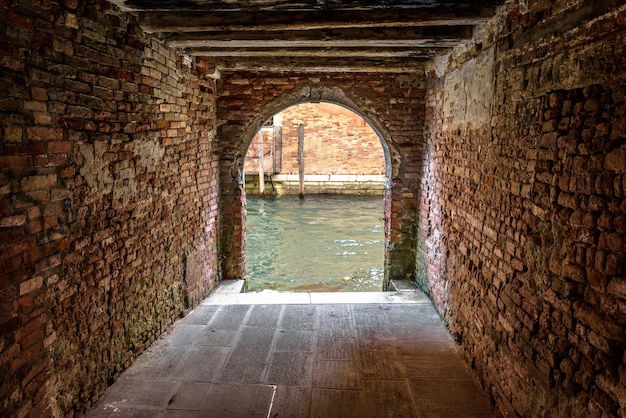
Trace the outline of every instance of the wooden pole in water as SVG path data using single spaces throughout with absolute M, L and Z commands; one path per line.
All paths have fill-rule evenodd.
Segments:
M 263 138 L 263 134 L 260 129 L 257 136 L 258 138 L 258 165 L 259 185 L 259 189 L 260 197 L 263 197 L 265 189 L 264 182 L 264 153 Z
M 299 176 L 299 198 L 304 200 L 304 139 L 304 125 L 302 122 L 299 126 L 298 137 L 298 154 Z

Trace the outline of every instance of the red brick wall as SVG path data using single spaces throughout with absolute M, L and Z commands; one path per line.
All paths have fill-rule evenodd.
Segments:
M 210 150 L 215 124 L 213 86 L 204 83 L 169 50 L 146 37 L 128 16 L 101 2 L 0 2 L 0 352 L 0 416 L 71 416 L 84 410 L 124 368 L 185 310 L 204 296 L 217 279 L 217 160 Z
M 261 134 L 263 137 L 263 164 L 264 174 L 268 175 L 280 172 L 280 165 L 278 162 L 282 156 L 282 153 L 278 153 L 278 147 L 275 143 L 273 128 L 261 130 Z M 258 134 L 254 138 L 247 152 L 244 167 L 246 173 L 251 174 L 258 174 L 259 168 L 259 145 Z
M 531 0 L 523 8 L 511 5 L 478 36 L 476 44 L 439 64 L 430 76 L 431 87 L 402 88 L 396 76 L 375 74 L 224 74 L 217 103 L 212 86 L 181 65 L 173 52 L 147 38 L 129 17 L 100 2 L 12 2 L 0 1 L 0 369 L 0 412 L 10 416 L 78 415 L 146 347 L 185 309 L 207 293 L 222 271 L 227 278 L 245 276 L 245 197 L 239 184 L 245 151 L 261 123 L 281 109 L 302 102 L 329 101 L 357 109 L 380 131 L 390 152 L 392 186 L 385 193 L 388 277 L 417 279 L 428 289 L 479 378 L 504 416 L 624 416 L 626 295 L 624 280 L 625 106 L 625 9 L 611 12 L 609 2 Z M 223 264 L 218 265 L 217 231 Z M 429 121 L 427 139 L 423 133 L 425 118 Z M 218 188 L 221 218 L 217 226 Z
M 382 145 L 376 132 L 357 114 L 340 106 L 329 103 L 306 103 L 293 106 L 279 113 L 282 123 L 282 169 L 277 173 L 298 174 L 298 132 L 300 123 L 304 123 L 304 158 L 305 174 L 368 174 L 379 175 L 385 173 L 385 163 Z M 257 138 L 252 141 L 248 151 L 245 164 L 246 172 L 257 173 L 258 164 Z M 267 173 L 273 172 L 269 153 L 273 145 L 273 136 L 271 132 L 266 132 L 264 138 L 264 168 Z
M 362 114 L 381 134 L 390 153 L 392 185 L 387 194 L 388 241 L 386 258 L 388 277 L 396 279 L 412 279 L 415 273 L 417 194 L 419 179 L 423 170 L 425 97 L 425 84 L 418 81 L 413 88 L 405 88 L 407 75 L 346 73 L 336 74 L 287 74 L 225 73 L 222 78 L 217 105 L 219 152 L 221 157 L 220 196 L 221 213 L 220 248 L 225 256 L 221 271 L 225 278 L 245 277 L 245 199 L 241 182 L 243 159 L 250 143 L 263 123 L 279 111 L 302 102 L 324 102 L 339 103 Z
M 441 78 L 434 77 L 429 103 L 430 139 L 419 227 L 418 278 L 430 292 L 481 381 L 504 416 L 623 416 L 626 412 L 626 331 L 626 204 L 624 198 L 626 190 L 626 72 L 626 8 L 611 13 L 609 3 L 547 2 L 536 0 L 523 9 L 512 5 L 477 38 L 476 46 L 458 52 Z

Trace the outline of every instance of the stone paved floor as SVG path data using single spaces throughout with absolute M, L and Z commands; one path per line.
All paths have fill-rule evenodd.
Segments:
M 224 305 L 223 295 L 217 292 L 176 324 L 172 329 L 143 354 L 109 389 L 88 415 L 92 418 L 107 417 L 256 417 L 260 418 L 307 417 L 492 417 L 488 401 L 476 385 L 459 356 L 455 345 L 430 303 L 419 293 L 388 292 L 384 294 L 308 294 L 309 301 L 302 300 L 302 295 L 256 294 L 239 295 Z

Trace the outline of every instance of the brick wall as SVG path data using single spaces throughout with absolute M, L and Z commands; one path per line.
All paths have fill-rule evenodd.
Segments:
M 220 193 L 221 216 L 220 247 L 225 256 L 222 267 L 224 278 L 245 277 L 245 196 L 242 186 L 243 159 L 250 143 L 264 122 L 279 111 L 302 102 L 323 102 L 336 103 L 357 111 L 381 134 L 389 153 L 391 185 L 386 191 L 386 259 L 387 277 L 397 279 L 413 279 L 415 272 L 415 263 L 417 196 L 416 191 L 419 187 L 419 179 L 423 170 L 425 97 L 425 84 L 419 78 L 412 83 L 406 83 L 407 75 L 371 74 L 354 73 L 293 75 L 289 74 L 225 73 L 222 77 L 217 106 L 219 152 L 221 160 Z
M 301 102 L 334 102 L 358 110 L 382 134 L 389 156 L 392 185 L 385 191 L 387 277 L 417 279 L 430 293 L 479 378 L 504 416 L 619 416 L 625 414 L 626 367 L 624 360 L 626 314 L 624 218 L 625 169 L 625 9 L 615 1 L 532 1 L 509 5 L 477 35 L 475 44 L 440 62 L 430 75 L 430 90 L 420 79 L 407 90 L 396 76 L 375 74 L 225 74 L 219 89 L 198 75 L 202 68 L 188 69 L 173 52 L 145 36 L 130 17 L 102 2 L 0 2 L 0 375 L 0 412 L 17 416 L 79 415 L 105 387 L 187 307 L 196 304 L 223 272 L 226 278 L 245 276 L 245 197 L 241 185 L 244 153 L 263 122 L 280 110 Z
M 626 188 L 626 50 L 626 8 L 615 2 L 561 1 L 547 2 L 537 0 L 506 6 L 467 49 L 460 49 L 432 73 L 428 108 L 429 140 L 419 220 L 418 278 L 429 291 L 485 389 L 491 394 L 500 413 L 506 416 L 578 416 L 613 417 L 626 415 L 626 280 L 626 203 L 624 199 Z
M 202 81 L 192 69 L 182 66 L 179 58 L 159 43 L 150 40 L 138 28 L 133 19 L 103 2 L 0 2 L 0 353 L 0 416 L 71 416 L 84 410 L 124 368 L 184 311 L 205 295 L 217 279 L 216 233 L 217 229 L 217 158 L 211 151 L 215 128 L 214 86 Z
M 303 103 L 291 107 L 278 114 L 282 122 L 282 164 L 277 173 L 288 174 L 298 174 L 298 132 L 300 123 L 304 123 L 304 146 L 305 174 L 319 175 L 330 174 L 379 175 L 385 173 L 385 160 L 380 140 L 375 131 L 358 115 L 340 106 L 328 103 Z M 247 172 L 255 173 L 258 166 L 257 140 L 254 138 L 246 155 L 245 167 Z M 264 164 L 265 172 L 272 173 L 272 167 L 269 152 L 273 146 L 273 135 L 269 132 L 265 133 L 264 149 L 265 153 Z

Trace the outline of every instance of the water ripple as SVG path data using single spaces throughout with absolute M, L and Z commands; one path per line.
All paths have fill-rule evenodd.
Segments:
M 314 195 L 301 200 L 296 195 L 261 199 L 255 196 L 247 196 L 247 237 L 246 248 L 248 288 L 252 290 L 267 289 L 281 290 L 376 291 L 382 290 L 383 274 L 383 225 L 380 219 L 383 215 L 382 197 L 360 196 Z

